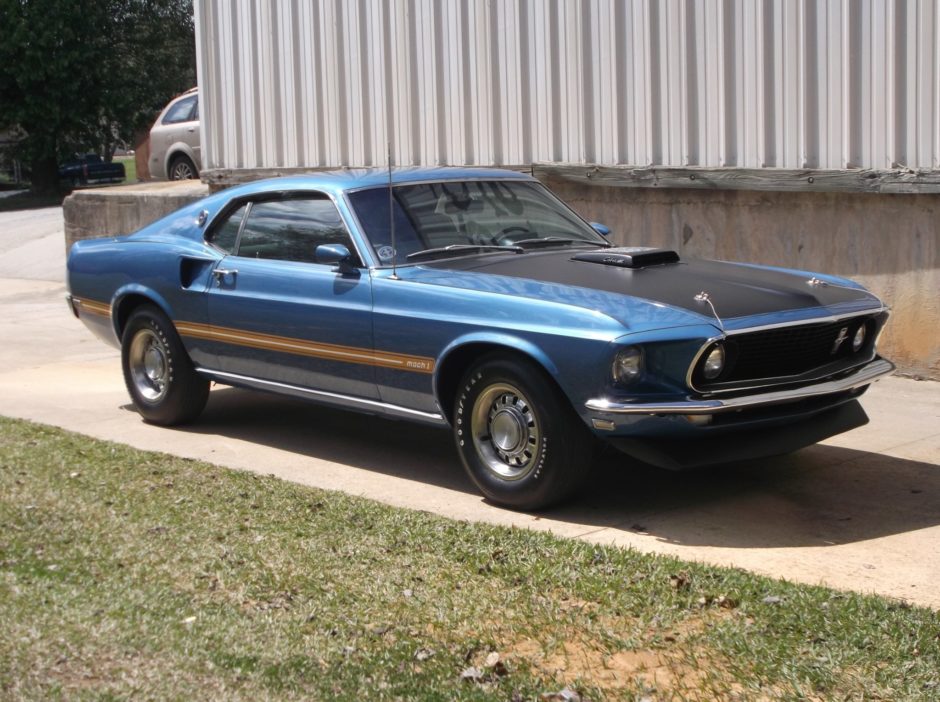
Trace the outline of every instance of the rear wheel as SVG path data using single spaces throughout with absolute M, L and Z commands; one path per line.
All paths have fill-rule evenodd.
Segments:
M 543 371 L 530 363 L 499 355 L 482 359 L 467 372 L 460 385 L 454 412 L 454 433 L 458 451 L 469 476 L 485 496 L 494 502 L 517 509 L 530 510 L 544 508 L 562 501 L 574 493 L 586 477 L 593 457 L 592 436 L 555 384 Z
M 197 374 L 170 320 L 156 307 L 148 305 L 138 308 L 131 316 L 122 335 L 122 365 L 126 387 L 137 410 L 147 422 L 163 425 L 173 425 L 191 421 L 200 414 L 208 399 L 209 383 Z
M 194 179 L 198 177 L 198 173 L 192 161 L 186 155 L 178 155 L 171 160 L 169 168 L 169 180 L 181 180 Z

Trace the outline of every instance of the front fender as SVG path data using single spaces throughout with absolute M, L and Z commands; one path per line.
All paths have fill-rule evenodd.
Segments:
M 560 371 L 547 353 L 535 343 L 516 335 L 495 331 L 476 331 L 459 336 L 446 345 L 437 358 L 432 379 L 432 392 L 443 415 L 450 420 L 450 408 L 460 380 L 465 370 L 476 357 L 490 350 L 501 349 L 523 354 L 541 367 L 558 383 L 560 376 Z
M 509 350 L 520 352 L 530 357 L 537 362 L 551 375 L 557 378 L 559 374 L 558 368 L 545 352 L 538 346 L 530 341 L 515 335 L 497 332 L 482 331 L 463 335 L 455 339 L 444 348 L 437 361 L 434 380 L 436 385 L 438 373 L 446 364 L 446 359 L 461 348 L 471 345 L 480 344 L 503 347 Z

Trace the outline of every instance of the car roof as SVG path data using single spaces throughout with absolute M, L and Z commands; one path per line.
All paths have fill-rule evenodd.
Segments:
M 358 189 L 388 185 L 389 170 L 385 168 L 360 168 L 317 172 L 309 174 L 256 181 L 224 191 L 230 196 L 240 196 L 263 192 L 319 190 L 334 195 Z M 391 179 L 395 185 L 426 182 L 472 180 L 505 180 L 536 181 L 530 175 L 516 171 L 492 168 L 439 167 L 400 167 L 391 169 Z

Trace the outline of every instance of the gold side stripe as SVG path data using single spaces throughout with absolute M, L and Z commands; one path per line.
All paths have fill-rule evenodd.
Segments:
M 73 301 L 78 305 L 79 313 L 86 312 L 93 314 L 103 316 L 110 317 L 111 313 L 111 308 L 110 304 L 83 298 L 73 297 Z
M 433 373 L 436 361 L 432 358 L 377 351 L 361 348 L 314 342 L 299 339 L 188 322 L 179 322 L 175 324 L 179 333 L 183 336 L 233 344 L 246 347 L 338 361 L 423 373 Z

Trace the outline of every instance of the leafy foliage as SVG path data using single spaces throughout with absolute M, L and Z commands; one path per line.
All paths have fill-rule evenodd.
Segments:
M 24 135 L 17 146 L 18 156 L 32 167 L 34 188 L 44 191 L 56 187 L 56 162 L 72 153 L 94 151 L 109 160 L 118 142 L 131 142 L 138 131 L 149 126 L 158 110 L 174 95 L 195 84 L 195 55 L 192 0 L 93 0 L 77 3 L 72 0 L 0 0 L 0 130 L 15 129 Z

